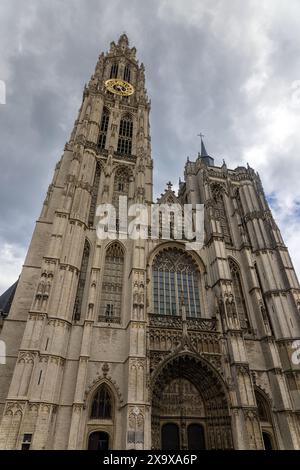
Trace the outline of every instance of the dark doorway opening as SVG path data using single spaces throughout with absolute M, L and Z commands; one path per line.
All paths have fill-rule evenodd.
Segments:
M 204 450 L 205 448 L 205 442 L 204 431 L 203 427 L 199 424 L 193 423 L 188 426 L 188 450 Z
M 263 439 L 265 450 L 272 450 L 274 449 L 273 446 L 271 437 L 269 433 L 264 432 L 262 433 Z
M 102 451 L 110 449 L 109 448 L 109 437 L 108 433 L 100 431 L 96 432 L 93 432 L 89 437 L 88 450 L 98 450 Z
M 162 446 L 162 450 L 180 450 L 179 428 L 178 428 L 177 424 L 173 423 L 167 423 L 162 426 L 162 434 L 161 438 Z

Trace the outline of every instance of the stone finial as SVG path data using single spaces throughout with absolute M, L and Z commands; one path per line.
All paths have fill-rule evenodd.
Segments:
M 127 34 L 124 32 L 120 37 L 118 41 L 118 45 L 120 46 L 124 45 L 128 47 L 129 45 L 129 40 Z
M 106 363 L 104 363 L 102 367 L 103 376 L 106 377 L 109 371 L 109 365 Z

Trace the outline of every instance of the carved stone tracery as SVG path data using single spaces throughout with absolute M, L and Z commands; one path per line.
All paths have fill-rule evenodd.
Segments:
M 151 385 L 152 395 L 152 440 L 154 448 L 160 448 L 160 419 L 168 413 L 176 413 L 176 406 L 178 419 L 186 419 L 190 416 L 204 419 L 207 432 L 207 448 L 218 449 L 226 449 L 233 448 L 227 394 L 223 383 L 217 372 L 204 360 L 190 353 L 183 353 L 183 352 L 169 360 L 165 360 L 162 366 L 154 373 Z M 170 394 L 174 394 L 167 407 L 166 400 Z M 189 389 L 185 397 L 182 388 Z M 188 404 L 186 399 L 190 394 L 190 399 Z M 194 398 L 198 394 L 198 400 Z

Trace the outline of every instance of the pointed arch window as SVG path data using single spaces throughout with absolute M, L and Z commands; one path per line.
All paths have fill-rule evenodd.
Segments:
M 130 176 L 129 172 L 128 172 L 127 168 L 126 168 L 122 166 L 118 168 L 115 174 L 114 181 L 114 193 L 113 198 L 114 202 L 118 203 L 118 196 L 121 195 L 127 195 L 129 190 Z
M 130 68 L 127 64 L 124 70 L 124 74 L 123 77 L 125 81 L 130 82 L 131 74 Z
M 182 304 L 184 304 L 187 317 L 201 317 L 200 306 L 200 277 L 198 268 L 192 258 L 184 252 L 176 248 L 172 248 L 161 252 L 157 255 L 153 263 L 152 270 L 153 294 L 153 306 L 155 314 L 164 315 L 182 315 Z
M 97 390 L 94 396 L 91 409 L 91 419 L 112 419 L 112 397 L 110 392 L 106 384 L 102 384 Z
M 255 390 L 255 395 L 257 406 L 258 414 L 262 435 L 263 442 L 265 450 L 274 450 L 276 447 L 275 442 L 275 436 L 272 417 L 270 406 L 269 402 L 264 395 L 260 390 Z
M 98 148 L 99 150 L 103 150 L 105 149 L 107 134 L 108 127 L 109 121 L 109 110 L 105 107 L 104 107 L 101 121 L 100 128 L 98 143 Z
M 236 263 L 230 258 L 229 263 L 230 271 L 232 279 L 233 287 L 233 291 L 238 317 L 239 315 L 240 324 L 242 329 L 249 329 L 250 325 L 248 316 L 247 311 L 245 299 L 242 286 L 241 278 L 239 269 Z
M 103 322 L 116 323 L 120 323 L 121 317 L 122 291 L 124 267 L 124 253 L 122 248 L 119 243 L 113 243 L 108 249 L 106 253 L 105 260 L 102 287 L 100 309 L 100 313 L 98 317 L 98 321 Z
M 88 221 L 89 226 L 93 226 L 96 209 L 98 192 L 100 180 L 101 171 L 101 167 L 99 163 L 100 162 L 97 162 L 96 167 L 91 196 L 91 200 L 89 216 Z
M 110 76 L 111 80 L 113 78 L 117 78 L 118 76 L 118 65 L 117 63 L 113 63 L 111 67 Z
M 119 230 L 119 214 L 120 216 L 119 197 L 122 196 L 128 196 L 130 180 L 131 176 L 127 168 L 125 167 L 119 167 L 115 173 L 114 182 L 114 189 L 112 203 L 116 211 L 117 218 L 116 221 L 116 229 Z M 121 214 L 126 217 L 128 214 Z
M 82 306 L 84 289 L 86 281 L 88 264 L 89 260 L 90 250 L 90 246 L 88 241 L 86 239 L 84 246 L 83 254 L 78 283 L 76 296 L 74 305 L 73 316 L 73 321 L 79 321 L 81 317 Z
M 215 216 L 217 220 L 219 220 L 221 228 L 222 234 L 223 234 L 225 243 L 231 245 L 232 241 L 230 231 L 227 215 L 224 202 L 224 192 L 223 188 L 218 185 L 215 185 L 212 190 L 215 209 Z
M 265 399 L 263 398 L 261 394 L 256 391 L 255 390 L 256 402 L 257 402 L 258 414 L 260 421 L 269 422 L 270 420 L 270 416 L 268 404 L 267 404 Z
M 118 146 L 117 152 L 120 154 L 125 155 L 131 155 L 132 151 L 132 142 L 133 128 L 133 124 L 132 117 L 128 114 L 124 116 L 123 116 L 120 123 L 119 133 Z

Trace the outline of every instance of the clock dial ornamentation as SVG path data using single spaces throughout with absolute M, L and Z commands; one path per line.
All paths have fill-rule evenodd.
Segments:
M 120 95 L 123 96 L 129 96 L 133 94 L 134 92 L 134 88 L 131 84 L 124 80 L 120 79 L 110 79 L 105 81 L 105 86 L 107 90 L 114 94 Z

